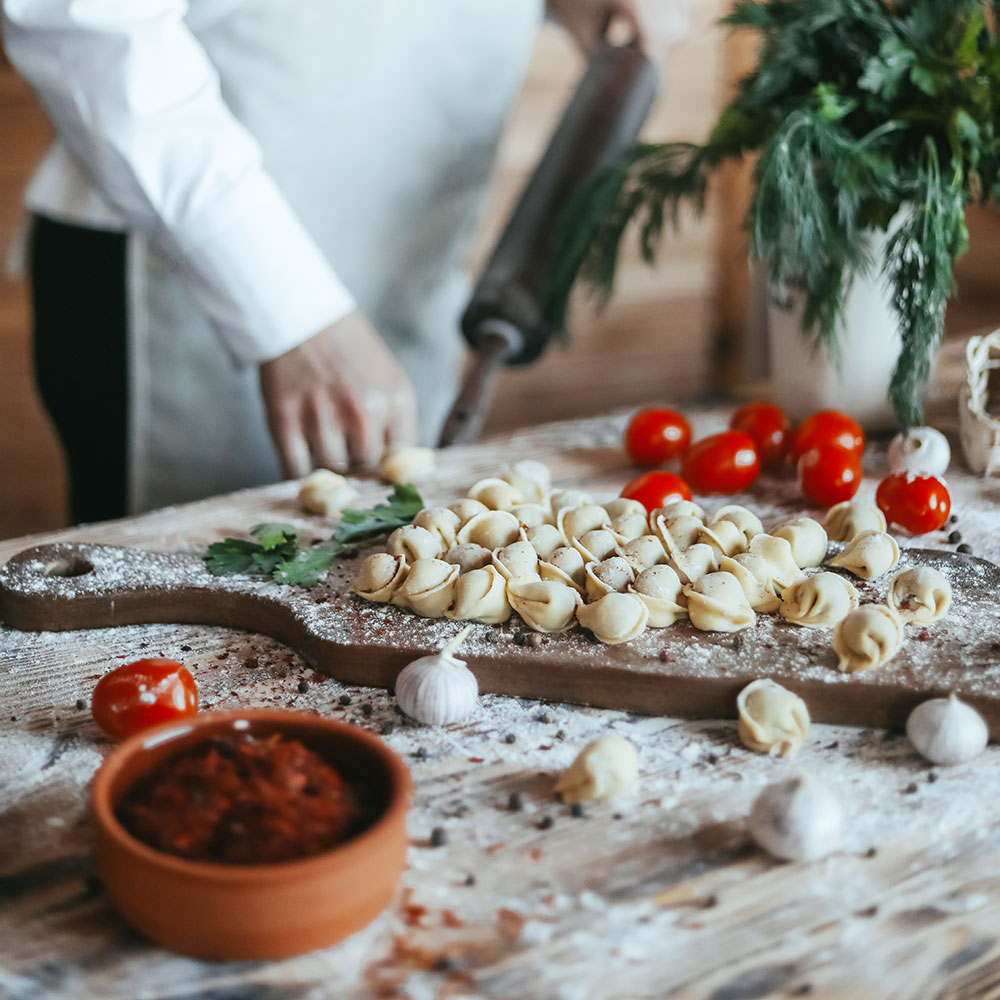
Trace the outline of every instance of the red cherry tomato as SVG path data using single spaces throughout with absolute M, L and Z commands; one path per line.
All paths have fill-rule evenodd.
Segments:
M 686 482 L 678 476 L 668 472 L 653 471 L 645 473 L 628 483 L 621 492 L 622 497 L 638 501 L 650 512 L 678 500 L 691 500 L 691 494 Z
M 92 698 L 92 714 L 95 721 L 104 731 L 117 738 L 124 738 L 158 723 L 195 714 L 198 707 L 198 691 L 193 677 L 181 663 L 167 659 L 143 659 L 117 668 L 101 678 L 95 687 Z
M 792 437 L 790 450 L 793 458 L 796 462 L 810 449 L 819 445 L 834 445 L 855 452 L 860 456 L 863 451 L 865 441 L 862 429 L 851 417 L 839 411 L 828 410 L 815 413 L 805 419 L 795 431 Z
M 791 423 L 783 411 L 775 405 L 764 402 L 752 402 L 738 409 L 730 420 L 730 428 L 747 434 L 753 441 L 762 467 L 773 467 L 781 464 L 787 452 L 791 434 Z
M 753 440 L 743 432 L 730 430 L 704 438 L 694 443 L 685 456 L 682 467 L 682 474 L 697 494 L 741 492 L 759 476 L 760 463 Z
M 799 485 L 806 498 L 818 505 L 828 507 L 851 498 L 856 494 L 862 478 L 861 457 L 853 451 L 834 445 L 819 445 L 808 450 L 799 460 L 797 466 Z
M 691 430 L 687 421 L 680 413 L 667 409 L 648 409 L 637 412 L 629 421 L 624 438 L 625 449 L 629 457 L 639 465 L 657 466 L 684 454 L 691 442 Z
M 890 524 L 895 524 L 914 534 L 921 534 L 941 528 L 947 522 L 951 508 L 950 494 L 944 482 L 931 474 L 909 472 L 899 472 L 887 476 L 880 484 L 876 493 L 876 502 Z

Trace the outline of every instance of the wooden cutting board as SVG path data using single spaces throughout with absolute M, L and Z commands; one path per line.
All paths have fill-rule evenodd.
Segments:
M 949 616 L 927 627 L 907 627 L 903 650 L 884 668 L 852 676 L 838 673 L 828 631 L 795 627 L 771 615 L 758 615 L 756 626 L 735 634 L 700 632 L 684 621 L 666 629 L 648 630 L 634 642 L 606 647 L 578 629 L 562 635 L 541 636 L 540 645 L 522 644 L 527 631 L 516 615 L 506 625 L 475 625 L 459 653 L 476 675 L 482 691 L 686 718 L 734 718 L 737 693 L 752 680 L 768 676 L 803 697 L 815 722 L 898 728 L 919 701 L 954 691 L 984 714 L 995 740 L 1000 731 L 1000 567 L 981 559 L 928 550 L 904 549 L 899 568 L 920 564 L 938 567 L 951 581 L 955 597 Z M 0 568 L 0 619 L 8 626 L 31 631 L 88 629 L 139 624 L 199 623 L 264 633 L 290 646 L 321 672 L 348 683 L 391 688 L 400 669 L 415 658 L 441 648 L 462 623 L 424 619 L 395 607 L 365 602 L 348 592 L 358 559 L 335 565 L 325 585 L 307 591 L 243 577 L 213 577 L 195 553 L 161 553 L 99 545 L 63 543 L 27 549 Z M 890 573 L 880 581 L 855 581 L 864 602 L 884 601 Z

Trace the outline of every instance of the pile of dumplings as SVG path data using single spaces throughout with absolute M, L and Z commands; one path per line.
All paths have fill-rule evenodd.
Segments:
M 683 618 L 702 631 L 735 632 L 753 626 L 758 613 L 776 612 L 788 622 L 808 628 L 832 628 L 841 670 L 854 671 L 877 667 L 899 650 L 903 622 L 924 624 L 946 613 L 951 597 L 950 585 L 938 571 L 923 566 L 899 574 L 890 585 L 886 607 L 860 606 L 857 591 L 845 577 L 826 571 L 805 575 L 826 559 L 828 539 L 849 542 L 828 564 L 865 579 L 879 577 L 896 565 L 900 553 L 880 511 L 872 504 L 850 501 L 831 507 L 823 524 L 804 516 L 765 533 L 759 517 L 740 505 L 725 505 L 709 520 L 701 506 L 680 500 L 649 514 L 640 503 L 622 497 L 600 505 L 578 489 L 552 489 L 549 471 L 541 462 L 523 461 L 475 484 L 464 497 L 447 506 L 428 507 L 389 537 L 386 551 L 366 557 L 351 588 L 365 600 L 391 603 L 424 616 L 502 624 L 516 611 L 528 627 L 542 633 L 562 633 L 579 624 L 607 645 L 631 641 L 648 628 L 664 628 Z

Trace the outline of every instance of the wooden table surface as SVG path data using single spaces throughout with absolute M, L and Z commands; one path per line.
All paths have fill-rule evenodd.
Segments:
M 0 998 L 155 998 L 185 1000 L 396 997 L 623 998 L 673 996 L 719 1000 L 771 996 L 953 998 L 1000 995 L 1000 749 L 958 768 L 929 768 L 899 734 L 815 725 L 807 745 L 793 761 L 771 760 L 742 748 L 732 719 L 691 722 L 489 696 L 470 723 L 437 731 L 402 719 L 388 694 L 322 678 L 280 645 L 262 636 L 186 624 L 37 635 L 0 630 L 0 688 L 5 706 L 0 775 Z M 373 729 L 409 761 L 417 785 L 407 874 L 395 904 L 371 926 L 337 948 L 283 962 L 212 964 L 169 955 L 138 937 L 112 911 L 93 872 L 86 796 L 89 779 L 112 745 L 93 724 L 86 708 L 95 679 L 110 667 L 145 654 L 180 658 L 194 671 L 207 708 L 274 705 L 321 712 Z M 632 474 L 617 446 L 624 416 L 618 415 L 545 427 L 441 454 L 438 475 L 423 491 L 429 501 L 449 499 L 511 457 L 546 460 L 561 484 L 580 484 L 607 498 Z M 297 513 L 291 483 L 45 536 L 189 551 L 266 519 L 289 520 L 318 535 L 329 527 Z M 753 847 L 744 830 L 748 808 L 764 784 L 803 769 L 818 775 L 840 794 L 849 818 L 844 850 L 816 864 L 778 863 Z M 642 774 L 636 791 L 573 815 L 551 795 L 554 778 L 587 740 L 607 731 L 625 735 L 639 747 Z M 958 455 L 949 478 L 963 533 L 979 555 L 1000 559 L 999 487 L 963 473 Z M 770 525 L 806 509 L 792 482 L 770 478 L 745 499 Z M 869 448 L 863 496 L 870 496 L 882 468 L 884 443 Z M 694 415 L 697 433 L 722 427 L 729 410 L 707 407 Z M 935 425 L 954 430 L 953 402 L 932 409 Z M 37 540 L 0 542 L 0 562 Z M 367 482 L 360 503 L 377 500 L 386 488 Z M 434 827 L 445 830 L 446 844 L 430 846 Z M 507 808 L 512 792 L 522 795 L 523 809 Z M 943 534 L 928 544 L 947 549 Z

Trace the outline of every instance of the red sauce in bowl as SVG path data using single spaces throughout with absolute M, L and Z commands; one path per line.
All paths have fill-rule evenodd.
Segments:
M 119 822 L 137 839 L 156 849 L 191 860 L 243 864 L 262 864 L 286 861 L 317 855 L 351 838 L 365 825 L 366 815 L 357 792 L 328 761 L 299 741 L 274 734 L 261 737 L 244 734 L 218 737 L 168 757 L 127 791 L 115 811 Z

